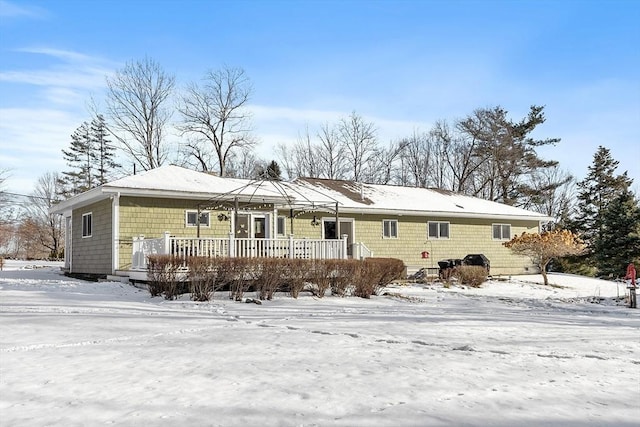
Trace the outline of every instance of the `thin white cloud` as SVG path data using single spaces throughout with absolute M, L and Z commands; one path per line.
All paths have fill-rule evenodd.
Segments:
M 102 59 L 71 51 L 45 48 L 24 48 L 16 51 L 28 54 L 42 55 L 54 58 L 60 61 L 42 69 L 20 70 L 6 70 L 0 71 L 0 82 L 19 83 L 40 86 L 49 86 L 73 88 L 84 88 L 93 89 L 103 87 L 105 83 L 105 77 L 114 71 L 116 64 L 107 62 Z
M 14 3 L 3 0 L 0 0 L 0 17 L 5 18 L 18 18 L 22 17 L 31 18 L 43 18 L 47 16 L 46 10 L 36 6 L 24 5 L 18 5 Z

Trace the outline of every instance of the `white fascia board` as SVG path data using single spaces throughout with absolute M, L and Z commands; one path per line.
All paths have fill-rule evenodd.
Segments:
M 97 187 L 81 194 L 76 196 L 74 196 L 55 205 L 50 209 L 50 213 L 55 214 L 63 214 L 79 207 L 81 207 L 109 197 L 109 195 L 103 193 L 103 189 L 101 187 Z

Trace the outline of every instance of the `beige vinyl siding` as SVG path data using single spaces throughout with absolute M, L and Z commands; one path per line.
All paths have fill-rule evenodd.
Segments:
M 121 196 L 120 201 L 120 210 L 119 269 L 127 269 L 131 268 L 132 244 L 132 238 L 143 234 L 146 238 L 161 238 L 167 230 L 173 235 L 180 237 L 197 237 L 197 227 L 187 226 L 185 212 L 197 210 L 198 201 L 188 200 L 163 199 L 136 197 L 129 197 Z M 228 211 L 214 210 L 208 210 L 210 214 L 210 227 L 200 227 L 200 237 L 228 237 L 231 225 L 230 219 L 225 221 L 218 221 L 218 213 L 228 214 Z
M 429 221 L 443 222 L 443 218 L 436 218 L 412 216 L 397 216 L 398 224 L 398 239 L 383 238 L 382 219 L 392 219 L 389 215 L 343 215 L 348 216 L 355 218 L 355 242 L 362 242 L 373 251 L 375 257 L 391 257 L 403 259 L 410 272 L 424 267 L 438 268 L 437 260 L 451 258 L 462 258 L 468 254 L 477 253 L 484 253 L 490 261 L 492 274 L 515 274 L 535 271 L 529 258 L 516 255 L 502 245 L 503 241 L 493 240 L 492 225 L 497 222 L 493 220 L 451 218 L 446 220 L 449 224 L 449 239 L 427 239 L 427 225 Z M 501 220 L 500 223 L 510 223 L 512 236 L 525 232 L 538 232 L 538 221 L 515 221 L 509 222 Z M 420 254 L 427 250 L 430 254 L 429 259 L 423 259 Z
M 72 214 L 72 245 L 73 249 L 71 267 L 71 273 L 77 273 L 103 275 L 111 274 L 112 270 L 111 262 L 112 258 L 112 201 L 108 199 L 74 210 Z M 82 216 L 88 213 L 92 213 L 92 228 L 90 237 L 82 237 Z
M 510 223 L 512 236 L 525 232 L 538 232 L 538 221 L 516 221 L 448 218 L 420 216 L 340 213 L 341 220 L 353 219 L 354 228 L 353 243 L 363 242 L 373 252 L 375 257 L 390 257 L 402 259 L 411 272 L 423 267 L 438 268 L 437 260 L 451 258 L 461 258 L 470 253 L 483 253 L 490 259 L 492 275 L 535 272 L 529 258 L 514 255 L 502 245 L 503 241 L 493 240 L 492 225 L 496 223 Z M 131 264 L 132 238 L 142 234 L 149 238 L 160 238 L 166 230 L 177 237 L 196 237 L 197 227 L 187 227 L 185 223 L 185 211 L 197 209 L 198 201 L 124 197 L 120 199 L 120 269 L 128 269 Z M 335 214 L 327 212 L 308 212 L 294 217 L 292 230 L 289 209 L 282 209 L 277 214 L 285 217 L 286 236 L 292 234 L 297 238 L 322 238 L 322 219 L 335 218 Z M 218 221 L 217 214 L 223 211 L 212 210 L 210 214 L 210 227 L 201 227 L 201 237 L 228 237 L 231 221 Z M 428 221 L 449 222 L 449 239 L 428 239 Z M 383 221 L 385 220 L 398 220 L 397 238 L 383 238 Z M 314 214 L 321 224 L 316 226 L 311 225 Z M 431 253 L 429 259 L 420 258 L 423 251 Z M 94 216 L 94 228 L 98 225 Z M 74 218 L 74 224 L 82 223 Z M 265 211 L 271 212 L 267 207 Z

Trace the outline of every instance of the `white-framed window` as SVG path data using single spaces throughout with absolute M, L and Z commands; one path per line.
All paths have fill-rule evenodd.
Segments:
M 278 216 L 277 219 L 277 235 L 280 236 L 284 236 L 286 233 L 286 217 L 284 216 Z
M 192 211 L 188 210 L 185 214 L 185 222 L 187 227 L 195 227 L 198 225 L 197 222 L 198 211 L 194 210 Z M 207 211 L 200 211 L 200 218 L 199 222 L 201 227 L 210 227 L 210 213 Z
M 91 237 L 92 235 L 92 212 L 89 212 L 82 215 L 82 237 L 84 238 Z
M 510 224 L 492 224 L 492 235 L 494 240 L 511 240 L 511 233 Z
M 449 239 L 450 235 L 449 228 L 449 222 L 431 222 L 431 220 L 428 224 L 428 239 Z
M 398 236 L 398 221 L 396 220 L 383 220 L 383 237 L 386 238 L 397 238 Z

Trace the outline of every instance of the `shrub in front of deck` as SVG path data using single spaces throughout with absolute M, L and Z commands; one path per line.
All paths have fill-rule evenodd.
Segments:
M 172 255 L 152 255 L 148 257 L 148 288 L 152 297 L 162 295 L 168 300 L 176 299 L 178 295 L 179 285 L 179 271 L 183 266 L 183 260 Z
M 378 295 L 380 290 L 389 284 L 394 280 L 402 278 L 405 273 L 405 268 L 404 264 L 401 260 L 389 258 L 368 258 L 359 262 L 359 264 L 355 269 L 353 280 L 353 295 L 364 298 L 369 298 L 373 295 Z
M 473 287 L 480 287 L 481 284 L 487 280 L 488 274 L 486 268 L 482 266 L 471 266 L 464 265 L 456 267 L 452 275 L 457 278 L 461 284 L 467 285 Z
M 378 277 L 378 284 L 381 288 L 387 286 L 396 280 L 405 278 L 406 274 L 406 266 L 402 260 L 393 258 L 368 258 L 364 261 L 376 267 Z
M 284 259 L 284 272 L 290 295 L 294 298 L 298 298 L 299 295 L 305 287 L 312 275 L 310 267 L 312 265 L 310 260 L 289 258 L 290 259 Z
M 312 260 L 309 270 L 309 282 L 311 282 L 310 290 L 313 295 L 322 298 L 331 287 L 331 276 L 335 271 L 335 263 L 330 260 Z
M 262 258 L 257 260 L 256 271 L 256 291 L 260 300 L 271 300 L 276 292 L 282 287 L 283 281 L 286 274 L 286 264 L 285 260 L 278 258 Z
M 358 271 L 358 265 L 361 261 L 349 259 L 348 260 L 342 259 L 338 259 L 334 260 L 327 260 L 333 263 L 334 267 L 333 272 L 330 277 L 330 286 L 332 295 L 340 296 L 343 297 L 348 295 L 353 287 L 352 283 L 352 279 Z
M 207 301 L 211 300 L 216 289 L 217 268 L 216 267 L 216 258 L 200 257 L 190 257 L 187 264 L 188 270 L 188 277 L 191 294 L 191 299 L 195 301 Z
M 256 260 L 249 258 L 225 258 L 225 265 L 227 269 L 225 277 L 229 282 L 229 298 L 239 302 L 243 299 L 244 295 L 255 283 L 258 270 Z
M 350 275 L 353 296 L 369 299 L 376 289 L 378 285 L 377 283 L 379 275 L 375 264 L 362 261 L 355 261 L 353 265 L 353 269 Z

